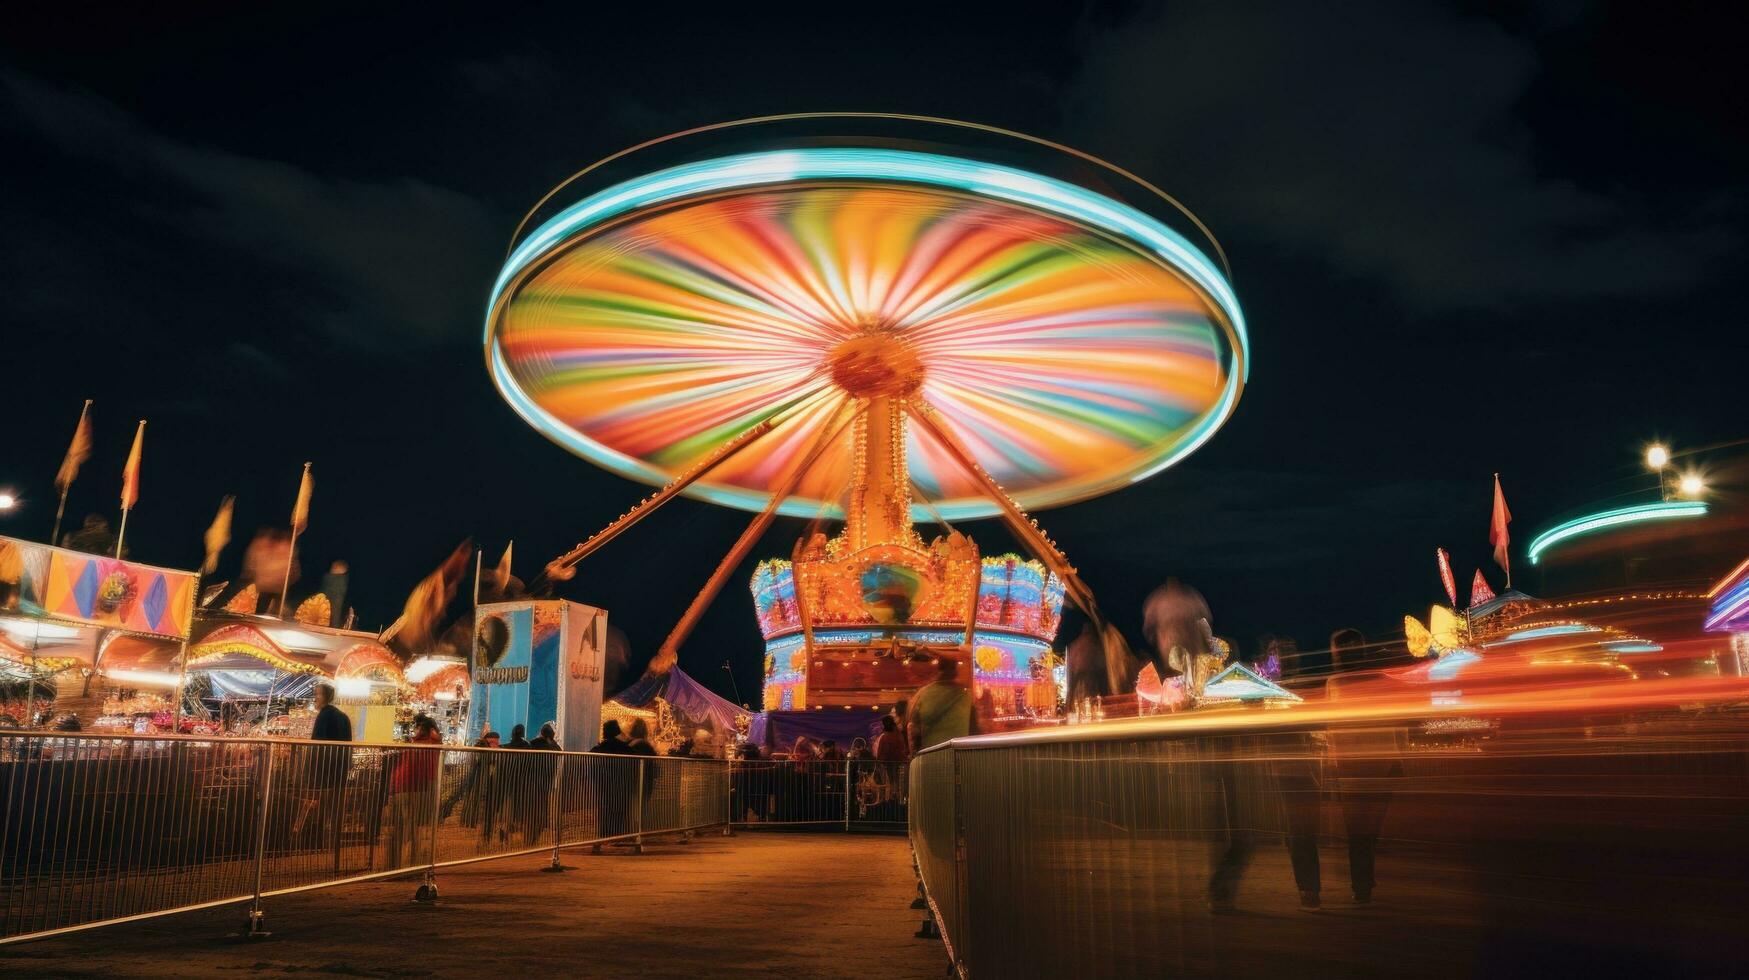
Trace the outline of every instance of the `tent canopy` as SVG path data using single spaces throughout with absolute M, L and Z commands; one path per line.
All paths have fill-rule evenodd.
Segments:
M 630 708 L 647 708 L 659 697 L 696 724 L 709 720 L 718 731 L 734 731 L 736 717 L 749 716 L 750 712 L 724 699 L 693 679 L 677 665 L 662 673 L 645 675 L 612 698 L 611 702 Z

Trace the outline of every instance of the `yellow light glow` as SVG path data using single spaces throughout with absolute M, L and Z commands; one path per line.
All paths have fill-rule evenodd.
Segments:
M 1689 498 L 1697 498 L 1705 494 L 1706 486 L 1703 476 L 1693 472 L 1682 475 L 1678 485 L 1679 493 L 1683 496 Z
M 1670 453 L 1666 446 L 1659 444 L 1653 444 L 1646 449 L 1645 458 L 1648 468 L 1655 470 L 1663 469 L 1670 462 Z

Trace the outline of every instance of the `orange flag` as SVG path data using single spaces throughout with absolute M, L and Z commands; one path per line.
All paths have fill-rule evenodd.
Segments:
M 513 541 L 507 546 L 495 570 L 493 579 L 495 591 L 501 598 L 511 578 L 511 568 Z
M 1495 473 L 1493 507 L 1489 537 L 1490 542 L 1493 546 L 1493 557 L 1497 564 L 1510 575 L 1509 553 L 1508 549 L 1509 541 L 1508 526 L 1512 518 L 1505 502 L 1498 475 Z
M 121 496 L 122 511 L 131 510 L 137 502 L 139 487 L 139 478 L 143 445 L 143 439 L 146 420 L 141 420 L 138 425 L 135 438 L 124 468 Z
M 312 484 L 311 463 L 306 461 L 291 519 L 291 526 L 294 534 L 301 534 L 307 529 L 311 499 L 313 488 Z
M 91 426 L 88 414 L 92 401 L 88 399 L 84 404 L 73 438 L 55 479 L 55 486 L 64 494 L 75 479 L 81 466 L 91 454 L 92 445 Z

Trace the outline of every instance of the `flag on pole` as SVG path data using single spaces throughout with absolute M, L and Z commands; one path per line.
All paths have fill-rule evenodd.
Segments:
M 1470 607 L 1473 608 L 1494 599 L 1496 595 L 1486 581 L 1479 568 L 1475 574 L 1472 584 L 1470 603 Z
M 1505 500 L 1498 476 L 1495 473 L 1493 506 L 1489 538 L 1493 548 L 1493 557 L 1497 564 L 1510 576 L 1508 525 L 1512 519 Z
M 121 501 L 122 511 L 129 511 L 136 505 L 139 491 L 139 479 L 143 446 L 143 439 L 146 422 L 142 419 L 138 424 L 135 438 L 124 468 Z
M 301 534 L 306 530 L 309 518 L 310 505 L 313 488 L 312 484 L 311 463 L 306 461 L 304 468 L 291 519 L 291 526 L 294 535 Z
M 226 496 L 222 501 L 213 521 L 204 535 L 205 557 L 200 571 L 204 575 L 209 575 L 216 571 L 220 554 L 230 540 L 234 502 L 234 496 Z
M 81 466 L 90 457 L 92 446 L 91 425 L 88 412 L 92 402 L 89 398 L 85 402 L 71 442 L 55 479 L 55 485 L 62 493 L 66 492 L 76 477 Z
M 511 575 L 513 540 L 507 546 L 494 572 L 494 589 L 501 598 L 508 585 Z
M 1441 580 L 1450 601 L 1454 607 L 1457 602 L 1455 584 L 1448 553 L 1442 548 L 1437 548 L 1436 553 L 1437 564 Z

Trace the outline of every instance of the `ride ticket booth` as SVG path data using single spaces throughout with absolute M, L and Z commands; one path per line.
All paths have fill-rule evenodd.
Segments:
M 607 611 L 565 600 L 526 600 L 478 605 L 471 661 L 467 740 L 473 743 L 488 726 L 508 742 L 513 725 L 524 724 L 528 739 L 534 739 L 543 723 L 554 722 L 562 749 L 583 752 L 599 739 L 607 625 Z

